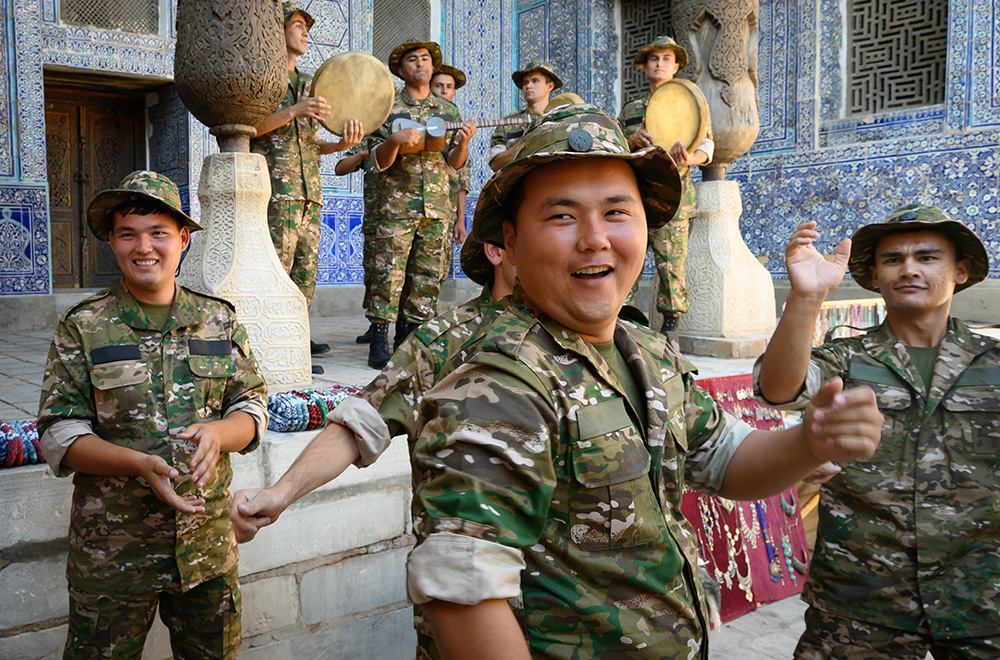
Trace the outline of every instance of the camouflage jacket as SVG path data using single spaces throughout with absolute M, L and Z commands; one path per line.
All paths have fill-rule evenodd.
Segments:
M 651 94 L 648 93 L 644 96 L 627 103 L 622 109 L 618 119 L 622 126 L 624 135 L 629 138 L 645 125 L 645 113 Z M 682 182 L 682 195 L 681 204 L 674 219 L 694 217 L 697 213 L 697 198 L 690 166 L 677 164 L 677 168 Z M 714 153 L 714 144 L 711 127 L 709 126 L 705 140 L 694 149 L 707 152 L 710 163 Z
M 491 138 L 491 147 L 489 152 L 487 162 L 492 161 L 492 159 L 518 142 L 527 130 L 528 124 L 523 125 L 505 126 L 499 126 L 495 128 Z M 533 119 L 541 115 L 531 113 L 525 108 L 505 116 L 503 119 Z
M 887 323 L 861 337 L 838 339 L 814 350 L 802 395 L 779 408 L 803 409 L 822 383 L 833 376 L 843 376 L 846 386 L 866 385 L 873 389 L 885 419 L 879 448 L 869 460 L 842 465 L 843 471 L 822 487 L 818 540 L 802 598 L 821 610 L 875 624 L 945 638 L 992 636 L 1000 633 L 1000 499 L 997 494 L 1000 477 L 1000 349 L 997 340 L 972 333 L 962 321 L 951 318 L 934 369 L 929 396 L 917 369 Z M 766 403 L 755 385 L 757 397 Z
M 307 200 L 322 204 L 322 190 L 320 176 L 320 146 L 318 138 L 318 121 L 310 118 L 297 117 L 268 133 L 251 139 L 251 152 L 264 155 L 269 169 L 271 181 L 271 201 Z M 292 82 L 288 81 L 285 94 L 276 111 L 293 106 L 307 93 L 312 77 L 297 70 L 299 83 L 293 87 Z
M 76 588 L 102 593 L 137 593 L 180 585 L 184 591 L 235 568 L 238 555 L 228 512 L 231 469 L 228 454 L 223 453 L 205 486 L 197 490 L 189 478 L 189 463 L 198 445 L 177 435 L 192 423 L 213 421 L 239 409 L 253 416 L 257 425 L 255 438 L 243 451 L 253 451 L 267 426 L 267 388 L 249 347 L 247 335 L 228 303 L 178 287 L 166 330 L 159 331 L 121 282 L 71 308 L 59 322 L 49 353 L 42 388 L 38 425 L 42 445 L 52 471 L 66 477 L 71 471 L 60 464 L 67 448 L 79 436 L 92 433 L 109 442 L 162 457 L 181 474 L 175 481 L 180 496 L 195 493 L 206 500 L 204 514 L 179 514 L 156 497 L 145 481 L 135 477 L 76 474 L 69 535 L 68 580 Z
M 379 174 L 379 205 L 382 217 L 388 219 L 425 217 L 429 218 L 448 219 L 454 215 L 454 208 L 451 202 L 449 168 L 446 162 L 447 156 L 451 149 L 454 132 L 449 130 L 450 135 L 443 150 L 439 151 L 426 150 L 398 156 L 392 165 Z M 454 104 L 433 94 L 422 100 L 415 100 L 404 88 L 397 90 L 395 102 L 388 118 L 372 137 L 373 148 L 384 142 L 391 135 L 391 123 L 398 118 L 407 118 L 422 124 L 433 117 L 438 116 L 450 122 L 461 121 L 461 113 Z
M 663 336 L 619 320 L 614 340 L 632 366 L 636 382 L 648 397 L 647 411 L 632 411 L 645 422 L 640 429 L 632 423 L 625 391 L 595 348 L 561 325 L 524 309 L 516 291 L 514 300 L 467 348 L 469 359 L 446 374 L 419 404 L 424 423 L 413 451 L 415 530 L 419 541 L 408 562 L 408 593 L 415 604 L 435 599 L 471 604 L 490 598 L 516 599 L 516 610 L 534 657 L 707 657 L 705 616 L 698 585 L 695 535 L 680 511 L 683 482 L 711 493 L 720 487 L 728 462 L 750 428 L 728 416 L 695 384 L 691 365 L 670 347 Z

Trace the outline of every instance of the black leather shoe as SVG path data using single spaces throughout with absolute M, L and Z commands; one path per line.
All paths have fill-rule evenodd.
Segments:
M 368 366 L 380 370 L 385 367 L 390 358 L 388 346 L 388 323 L 382 322 L 372 323 L 372 340 L 369 346 Z
M 366 332 L 361 335 L 357 336 L 355 340 L 357 344 L 370 344 L 372 337 L 372 323 L 366 331 Z
M 321 375 L 325 373 L 325 371 L 323 367 L 319 365 L 313 364 L 311 368 L 311 373 L 314 375 Z
M 311 356 L 320 355 L 328 352 L 330 348 L 329 344 L 325 343 L 317 343 L 311 340 L 310 341 Z

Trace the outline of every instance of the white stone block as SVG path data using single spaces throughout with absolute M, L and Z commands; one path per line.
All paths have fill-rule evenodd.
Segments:
M 71 498 L 73 489 L 72 478 L 56 478 L 47 465 L 35 465 L 0 471 L 0 502 L 4 503 L 6 518 L 0 528 L 0 548 L 6 548 L 22 542 L 35 542 L 66 538 L 68 533 Z
M 320 567 L 302 574 L 300 582 L 300 595 L 303 620 L 308 625 L 329 621 L 351 614 L 359 613 L 399 603 L 406 604 L 406 576 L 405 566 L 409 548 L 404 548 L 354 557 L 335 564 Z
M 65 573 L 66 559 L 65 554 L 37 561 L 25 562 L 14 562 L 0 570 L 0 630 L 12 628 L 53 618 L 68 615 L 68 594 Z
M 258 647 L 250 647 L 245 644 L 237 656 L 238 660 L 310 660 L 314 659 L 333 660 L 357 660 L 361 658 L 383 660 L 411 660 L 415 657 L 416 635 L 412 625 L 412 608 L 407 608 L 367 618 L 337 627 L 318 631 L 312 634 Z
M 233 477 L 229 492 L 233 493 L 241 489 L 265 487 L 266 473 L 265 467 L 267 458 L 267 454 L 264 448 L 264 438 L 256 450 L 247 454 L 231 453 L 230 458 L 233 471 Z
M 68 625 L 63 625 L 52 628 L 25 633 L 5 638 L 0 638 L 0 658 L 7 660 L 55 660 L 61 658 L 67 635 Z
M 298 600 L 295 576 L 285 575 L 241 584 L 243 609 L 242 622 L 243 638 L 247 638 L 266 633 L 294 624 L 298 621 Z
M 397 537 L 406 533 L 408 517 L 409 489 L 395 488 L 289 507 L 275 523 L 261 530 L 253 541 L 241 546 L 240 573 L 245 576 L 293 563 L 344 551 Z

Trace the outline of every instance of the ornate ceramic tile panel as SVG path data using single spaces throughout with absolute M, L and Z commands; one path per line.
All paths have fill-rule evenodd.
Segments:
M 47 207 L 47 192 L 44 186 L 1 185 L 0 190 L 0 295 L 41 294 L 48 293 L 51 288 L 49 253 L 49 233 Z

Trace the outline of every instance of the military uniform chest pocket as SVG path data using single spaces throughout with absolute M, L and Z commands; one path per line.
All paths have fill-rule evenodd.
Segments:
M 883 414 L 884 419 L 879 446 L 873 456 L 862 463 L 872 463 L 895 456 L 902 451 L 906 436 L 920 422 L 917 418 L 918 412 L 911 389 L 903 382 L 901 378 L 886 366 L 866 363 L 851 363 L 844 388 L 863 386 L 871 388 L 875 395 L 878 408 Z
M 1000 386 L 1000 369 L 970 369 L 963 373 L 949 393 L 945 397 L 942 404 L 949 413 L 946 424 L 950 428 L 959 427 L 966 444 L 966 450 L 972 453 L 992 455 L 1000 461 L 1000 398 L 997 391 Z
M 90 377 L 98 420 L 103 425 L 113 424 L 115 420 L 124 420 L 135 414 L 142 412 L 141 408 L 148 406 L 148 385 L 150 378 L 149 369 L 141 354 L 137 345 L 120 345 L 99 348 L 91 351 L 91 362 Z
M 651 461 L 649 452 L 626 412 L 623 399 L 615 399 L 582 408 L 577 413 L 580 439 L 570 448 L 574 481 L 570 489 L 570 535 L 574 543 L 583 550 L 599 552 L 641 545 L 655 541 L 660 537 L 664 525 L 649 473 Z
M 231 344 L 229 340 L 207 340 L 189 339 L 189 348 L 188 365 L 193 376 L 192 380 L 194 401 L 199 418 L 215 417 L 221 409 L 226 387 L 227 380 L 237 374 L 237 366 L 230 352 Z

